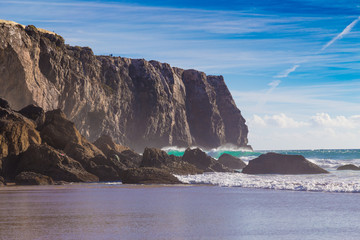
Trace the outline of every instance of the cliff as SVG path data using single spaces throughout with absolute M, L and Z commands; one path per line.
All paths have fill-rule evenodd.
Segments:
M 185 70 L 173 67 L 165 63 L 118 57 L 102 56 L 95 56 L 89 47 L 73 47 L 65 44 L 62 36 L 31 26 L 25 26 L 11 22 L 0 21 L 0 96 L 8 100 L 13 108 L 20 109 L 30 104 L 38 105 L 47 111 L 60 108 L 86 138 L 93 142 L 104 134 L 111 136 L 115 141 L 141 151 L 146 147 L 161 147 L 170 145 L 184 147 L 195 145 L 207 148 L 212 148 L 228 143 L 241 147 L 249 147 L 247 139 L 248 128 L 227 87 L 222 76 L 207 76 L 202 72 L 194 70 Z

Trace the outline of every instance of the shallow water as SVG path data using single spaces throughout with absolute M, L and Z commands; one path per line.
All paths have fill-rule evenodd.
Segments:
M 133 240 L 146 239 L 264 239 L 359 239 L 360 231 L 359 201 L 360 194 L 304 192 L 238 188 L 211 186 L 139 186 L 92 184 L 76 184 L 63 186 L 10 187 L 0 188 L 0 239 L 129 239 Z

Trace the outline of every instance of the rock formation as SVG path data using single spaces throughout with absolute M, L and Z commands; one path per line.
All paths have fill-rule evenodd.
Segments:
M 230 169 L 243 169 L 245 166 L 246 168 L 246 162 L 245 164 L 242 160 L 231 155 L 226 153 L 224 153 L 219 157 L 218 162 L 222 164 L 226 167 Z
M 181 184 L 181 182 L 174 176 L 168 172 L 164 170 L 156 168 L 144 167 L 139 168 L 129 169 L 124 172 L 122 182 L 125 184 Z
M 207 76 L 203 73 L 195 70 L 184 70 L 154 61 L 104 56 L 95 56 L 89 47 L 74 47 L 66 45 L 62 37 L 53 33 L 30 26 L 25 27 L 18 24 L 0 21 L 0 97 L 6 98 L 14 108 L 18 110 L 30 104 L 38 105 L 46 111 L 60 108 L 88 140 L 94 141 L 103 135 L 109 135 L 117 142 L 141 152 L 145 147 L 181 146 L 186 147 L 194 145 L 210 148 L 229 143 L 241 147 L 250 147 L 247 140 L 248 128 L 227 87 L 222 76 Z
M 360 167 L 358 167 L 352 164 L 348 164 L 341 166 L 336 169 L 338 170 L 360 170 Z
M 220 163 L 216 160 L 209 156 L 204 152 L 199 149 L 200 148 L 193 149 L 187 148 L 182 158 L 182 161 L 187 162 L 194 165 L 197 168 L 205 172 L 230 172 L 233 170 L 231 170 Z
M 328 173 L 327 171 L 321 168 L 315 164 L 310 162 L 300 155 L 291 155 L 279 154 L 270 152 L 270 153 L 263 154 L 256 158 L 250 161 L 248 165 L 243 169 L 242 173 L 253 174 L 315 174 Z
M 54 181 L 49 177 L 38 173 L 30 172 L 22 172 L 16 176 L 15 179 L 15 183 L 18 185 L 49 185 L 54 184 Z
M 195 174 L 201 174 L 203 171 L 199 169 L 194 165 L 184 161 L 182 161 L 181 157 L 177 157 L 172 155 L 169 155 L 164 151 L 158 149 L 152 148 L 145 148 L 140 166 L 143 167 L 151 167 L 163 169 L 168 171 L 171 173 L 180 175 Z

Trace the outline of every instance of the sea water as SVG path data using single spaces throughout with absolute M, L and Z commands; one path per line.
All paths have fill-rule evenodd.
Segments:
M 202 185 L 176 186 L 157 185 L 153 186 L 132 186 L 119 184 L 99 184 L 77 184 L 61 186 L 32 186 L 0 188 L 0 239 L 16 239 L 20 240 L 39 239 L 49 240 L 56 239 L 92 240 L 105 239 L 138 240 L 236 240 L 247 239 L 251 240 L 308 239 L 360 239 L 359 194 L 330 193 L 299 191 L 284 191 L 244 188 L 234 188 Z
M 339 149 L 335 150 L 321 149 L 319 150 L 283 150 L 273 151 L 281 154 L 302 155 L 310 161 L 329 171 L 329 174 L 295 175 L 278 175 L 274 174 L 256 175 L 250 175 L 238 173 L 206 173 L 197 175 L 177 176 L 182 182 L 196 184 L 209 184 L 227 187 L 233 187 L 256 188 L 283 190 L 306 191 L 360 193 L 360 171 L 341 171 L 335 170 L 340 166 L 348 164 L 360 165 L 360 149 Z M 207 150 L 207 154 L 215 158 L 217 158 L 225 152 L 241 159 L 247 163 L 251 160 L 269 151 L 247 151 L 239 149 L 220 149 Z M 173 149 L 167 148 L 166 151 L 170 154 L 174 154 L 178 156 L 183 155 L 185 149 Z

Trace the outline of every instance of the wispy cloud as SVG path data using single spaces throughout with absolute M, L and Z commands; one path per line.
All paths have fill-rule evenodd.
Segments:
M 349 33 L 353 28 L 360 20 L 360 15 L 359 17 L 347 26 L 341 33 L 336 36 L 330 41 L 322 47 L 321 51 L 323 51 L 330 46 L 336 41 L 339 39 L 343 38 L 343 36 Z
M 295 65 L 281 73 L 273 77 L 276 78 L 284 78 L 288 77 L 288 75 L 296 70 L 300 65 L 296 64 L 298 65 Z

